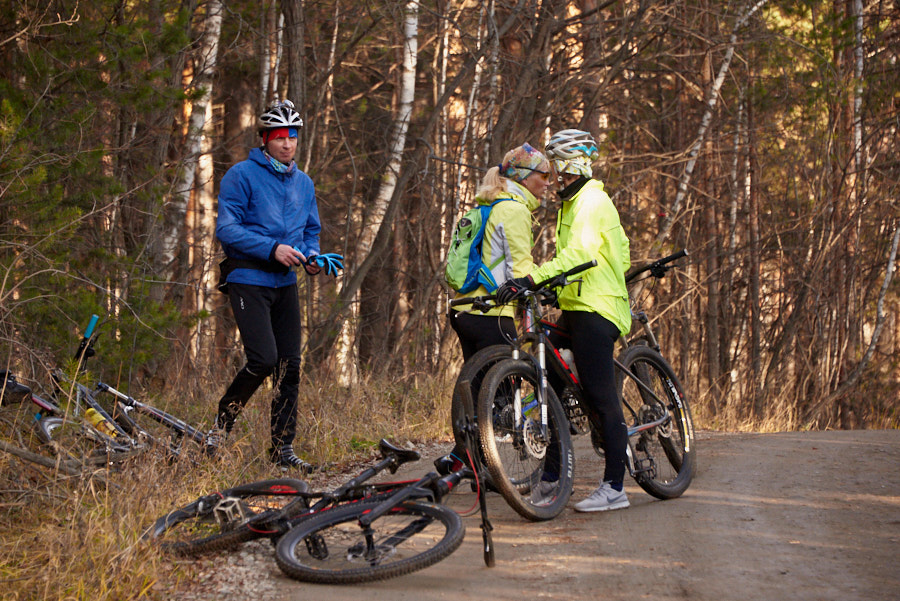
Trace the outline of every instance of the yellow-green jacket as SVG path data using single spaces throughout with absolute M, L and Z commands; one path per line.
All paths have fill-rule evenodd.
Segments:
M 496 203 L 491 210 L 485 229 L 482 251 L 482 261 L 490 270 L 498 286 L 512 277 L 522 277 L 529 274 L 536 267 L 531 254 L 533 244 L 532 213 L 541 203 L 531 192 L 511 180 L 506 180 L 506 193 L 501 193 L 498 198 L 511 198 L 513 201 L 504 201 Z M 473 312 L 473 315 L 505 316 L 514 317 L 515 306 L 511 304 L 494 308 L 485 313 Z M 457 298 L 473 297 L 489 294 L 485 287 L 481 286 L 466 294 L 458 294 Z M 477 198 L 476 203 L 489 205 L 495 201 Z
M 576 276 L 583 279 L 580 290 L 577 283 L 558 290 L 560 308 L 569 311 L 584 311 L 598 313 L 615 324 L 623 335 L 629 332 L 632 320 L 624 275 L 630 266 L 630 243 L 620 223 L 618 212 L 600 181 L 591 179 L 570 200 L 564 201 L 558 215 L 555 258 L 530 273 L 534 281 L 539 282 L 593 259 L 597 259 L 598 265 Z

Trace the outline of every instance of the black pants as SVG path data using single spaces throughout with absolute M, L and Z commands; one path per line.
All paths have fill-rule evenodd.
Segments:
M 229 296 L 247 359 L 245 366 L 239 371 L 219 402 L 217 425 L 230 432 L 238 416 L 252 395 L 269 375 L 273 375 L 278 389 L 271 406 L 271 434 L 273 449 L 293 443 L 296 433 L 301 341 L 299 300 L 296 286 L 275 288 L 229 283 Z
M 507 344 L 516 338 L 517 334 L 514 320 L 510 317 L 501 317 L 471 314 L 451 311 L 449 315 L 450 323 L 457 335 L 462 349 L 464 361 L 468 361 L 474 354 L 486 347 L 499 344 Z M 457 431 L 456 424 L 452 424 L 456 444 L 450 453 L 459 457 L 465 457 L 465 448 L 461 434 Z M 480 379 L 471 381 L 473 401 L 477 399 L 479 389 L 481 384 Z M 451 409 L 451 420 L 455 414 Z
M 462 348 L 463 357 L 466 361 L 478 351 L 489 346 L 499 344 L 507 344 L 517 336 L 514 320 L 510 317 L 500 317 L 451 312 L 449 316 L 451 326 L 457 334 Z
M 603 481 L 623 483 L 626 468 L 627 428 L 615 385 L 614 346 L 620 334 L 617 327 L 611 322 L 597 313 L 572 311 L 564 311 L 560 325 L 568 331 L 564 340 L 553 335 L 552 339 L 555 346 L 571 349 L 575 358 L 575 363 L 582 385 L 585 400 L 600 415 L 606 460 Z M 558 378 L 552 373 L 551 381 L 555 386 Z

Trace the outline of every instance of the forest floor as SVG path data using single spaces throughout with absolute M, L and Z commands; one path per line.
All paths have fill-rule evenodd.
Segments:
M 363 594 L 368 601 L 428 600 L 541 599 L 568 601 L 572 599 L 734 601 L 879 601 L 900 599 L 900 430 L 884 431 L 838 431 L 766 434 L 700 432 L 698 436 L 698 471 L 685 496 L 670 501 L 656 501 L 630 481 L 625 484 L 632 506 L 625 510 L 592 514 L 577 514 L 570 506 L 593 490 L 600 465 L 585 436 L 576 438 L 576 477 L 574 497 L 563 514 L 550 522 L 530 523 L 517 516 L 496 493 L 487 497 L 497 561 L 491 569 L 483 564 L 479 514 L 464 519 L 468 536 L 459 550 L 438 564 L 407 576 L 376 583 L 353 586 L 312 585 L 291 580 L 279 571 L 268 542 L 254 542 L 237 551 L 184 562 L 183 568 L 192 576 L 173 589 L 158 585 L 156 594 L 178 600 L 223 598 L 262 601 L 319 599 L 356 601 Z M 445 448 L 439 444 L 423 452 L 425 460 L 407 467 L 407 474 L 422 474 Z M 473 506 L 477 497 L 465 487 L 449 498 L 449 505 L 462 512 Z

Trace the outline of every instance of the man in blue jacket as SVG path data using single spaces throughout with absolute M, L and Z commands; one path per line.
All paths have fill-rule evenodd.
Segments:
M 262 146 L 251 150 L 248 158 L 228 169 L 220 184 L 216 233 L 225 253 L 220 289 L 227 290 L 244 347 L 247 361 L 220 399 L 215 428 L 210 434 L 210 447 L 217 447 L 232 429 L 239 414 L 251 396 L 269 375 L 273 375 L 278 389 L 271 406 L 271 460 L 282 469 L 295 468 L 307 474 L 313 467 L 297 457 L 293 449 L 296 427 L 301 345 L 300 316 L 296 275 L 292 267 L 302 265 L 309 275 L 317 275 L 322 268 L 310 259 L 319 254 L 319 233 L 321 228 L 313 182 L 294 162 L 299 129 L 303 123 L 293 104 L 286 100 L 272 105 L 260 116 L 259 124 Z

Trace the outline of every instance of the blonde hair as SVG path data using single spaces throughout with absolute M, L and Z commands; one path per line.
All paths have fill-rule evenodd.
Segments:
M 504 180 L 505 178 L 501 176 L 499 166 L 495 165 L 489 169 L 482 180 L 476 193 L 476 198 L 492 201 L 496 199 L 500 194 L 506 191 Z

